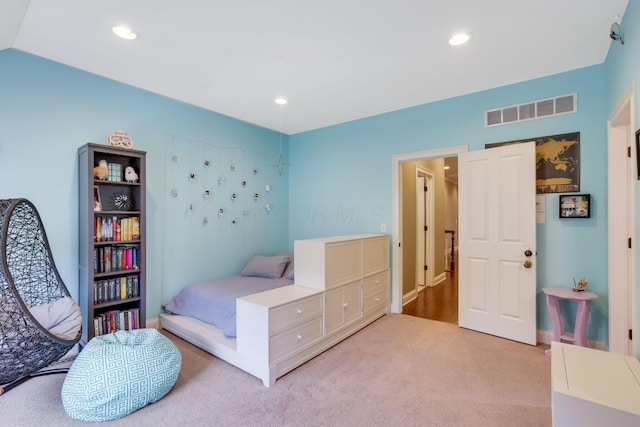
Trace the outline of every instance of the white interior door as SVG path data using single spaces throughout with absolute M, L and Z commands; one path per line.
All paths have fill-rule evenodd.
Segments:
M 416 265 L 416 288 L 421 285 L 424 286 L 428 285 L 425 267 L 426 263 L 426 237 L 425 204 L 425 193 L 424 189 L 425 185 L 425 176 L 418 176 L 416 180 Z
M 459 154 L 459 326 L 533 345 L 536 345 L 536 288 L 535 163 L 535 142 L 531 142 Z

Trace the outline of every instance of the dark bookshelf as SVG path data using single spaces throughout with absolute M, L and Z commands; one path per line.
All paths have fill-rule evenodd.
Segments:
M 146 153 L 138 150 L 119 148 L 89 142 L 78 149 L 79 179 L 79 302 L 83 317 L 83 344 L 99 333 L 104 334 L 118 330 L 144 328 L 146 316 L 146 191 L 145 170 Z M 99 166 L 101 160 L 106 160 L 108 173 L 104 179 L 94 178 L 94 168 Z M 139 179 L 135 182 L 126 182 L 124 169 L 132 165 Z

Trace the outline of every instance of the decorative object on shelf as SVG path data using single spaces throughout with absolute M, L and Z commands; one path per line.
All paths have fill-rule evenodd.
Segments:
M 246 188 L 247 184 L 247 182 L 248 181 L 244 180 L 241 182 L 241 186 L 244 188 Z
M 624 41 L 621 32 L 620 26 L 617 20 L 611 25 L 610 32 L 610 36 L 611 40 L 615 41 L 619 41 L 622 45 L 624 45 Z
M 559 218 L 590 218 L 590 194 L 573 194 L 569 195 L 559 195 Z
M 94 178 L 96 179 L 103 180 L 107 180 L 109 176 L 109 172 L 108 163 L 106 160 L 99 160 L 98 165 L 99 166 L 94 167 Z
M 233 218 L 231 222 L 233 226 L 234 225 L 237 225 L 238 221 L 237 218 Z
M 108 139 L 108 145 L 111 146 L 120 148 L 131 149 L 133 148 L 133 144 L 132 139 L 127 133 L 121 130 L 117 130 L 113 133 L 109 134 Z
M 133 206 L 133 202 L 127 193 L 120 193 L 118 192 L 113 194 L 113 198 L 112 202 L 116 210 L 130 210 Z
M 232 202 L 233 201 L 237 200 L 237 196 L 238 197 L 236 193 L 232 193 L 231 198 Z
M 97 186 L 94 186 L 94 200 L 93 211 L 96 212 L 100 212 L 102 209 L 101 205 L 101 201 L 99 189 Z
M 259 168 L 255 167 L 253 169 L 253 173 L 254 175 L 258 175 L 259 173 Z
M 110 162 L 108 164 L 109 175 L 108 173 L 108 181 L 117 182 L 121 182 L 122 180 L 122 165 L 118 163 L 114 163 Z
M 235 164 L 231 163 L 230 167 L 230 171 L 233 172 L 235 171 Z
M 205 189 L 203 195 L 206 198 L 210 197 L 211 193 L 211 190 L 207 189 Z
M 125 178 L 126 182 L 133 183 L 134 183 L 138 182 L 139 178 L 139 177 L 135 170 L 132 166 L 127 166 L 125 169 Z
M 579 292 L 581 291 L 585 291 L 588 285 L 588 283 L 585 279 L 584 277 L 579 280 L 581 281 L 576 282 L 576 279 L 574 275 L 573 280 L 574 284 L 573 291 Z
M 196 181 L 196 174 L 194 173 L 190 173 L 188 177 L 189 181 L 194 182 Z
M 258 193 L 254 193 L 253 198 L 254 200 L 258 200 L 260 196 L 260 194 Z
M 269 203 L 265 204 L 265 208 L 264 206 L 266 212 L 270 212 L 271 211 L 271 207 Z
M 269 192 L 270 190 L 270 186 L 271 185 L 267 184 L 265 186 L 265 192 Z
M 225 211 L 224 208 L 219 208 L 218 213 L 219 217 L 220 216 L 224 215 Z
M 203 165 L 206 169 L 207 168 L 210 166 L 210 162 L 209 160 L 205 160 L 203 163 Z
M 202 222 L 203 226 L 207 225 L 208 223 L 208 217 L 203 217 L 203 221 Z

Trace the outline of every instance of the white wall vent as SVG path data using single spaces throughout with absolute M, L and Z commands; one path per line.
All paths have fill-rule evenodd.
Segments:
M 485 112 L 485 127 L 501 125 L 521 121 L 577 112 L 577 94 L 573 93 L 552 98 L 544 99 L 513 106 L 505 107 L 493 110 L 489 110 Z

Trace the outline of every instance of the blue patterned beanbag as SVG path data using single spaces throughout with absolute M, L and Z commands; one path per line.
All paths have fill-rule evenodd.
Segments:
M 180 371 L 182 358 L 180 352 L 170 340 L 154 329 L 149 328 L 130 331 L 120 331 L 91 339 L 73 363 L 65 379 L 62 389 L 62 401 L 65 410 L 70 417 L 80 420 L 96 422 L 118 419 L 162 398 L 171 390 L 177 380 Z

